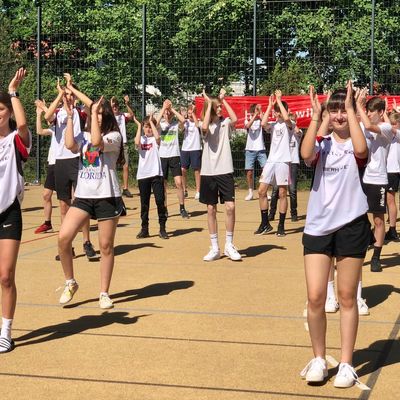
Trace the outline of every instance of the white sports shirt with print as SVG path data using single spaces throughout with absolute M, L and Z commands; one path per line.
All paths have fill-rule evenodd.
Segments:
M 131 114 L 125 113 L 120 113 L 116 115 L 115 116 L 116 120 L 119 127 L 122 138 L 123 144 L 126 144 L 127 142 L 127 138 L 126 123 L 130 115 Z
M 83 138 L 77 141 L 80 146 L 80 161 L 76 191 L 75 192 L 75 197 L 80 198 L 98 199 L 116 197 L 121 197 L 121 193 L 116 170 L 116 164 L 120 153 L 122 137 L 119 132 L 113 131 L 103 136 L 104 149 L 100 150 L 96 147 L 92 146 L 90 133 L 85 132 L 79 137 Z
M 269 155 L 266 163 L 279 162 L 291 162 L 291 156 L 289 144 L 291 131 L 290 131 L 285 122 L 277 122 L 268 123 L 270 124 L 269 132 L 271 132 L 271 143 Z
M 265 147 L 263 135 L 261 123 L 261 119 L 256 119 L 253 123 L 250 128 L 247 128 L 247 124 L 246 123 L 245 127 L 247 130 L 247 137 L 245 150 L 252 151 L 260 151 L 265 150 Z
M 230 144 L 231 128 L 231 118 L 224 118 L 226 119 L 221 119 L 216 123 L 209 123 L 209 131 L 203 138 L 203 148 L 201 170 L 200 174 L 203 175 L 212 176 L 233 173 L 233 163 Z
M 199 129 L 195 122 L 191 121 L 188 118 L 185 122 L 184 127 L 184 133 L 182 145 L 182 151 L 196 151 L 201 150 L 201 146 L 200 133 Z
M 161 139 L 159 151 L 160 157 L 164 158 L 168 158 L 178 156 L 180 156 L 179 143 L 179 136 L 178 138 L 179 130 L 179 123 L 176 121 L 169 123 L 165 120 L 161 120 L 160 125 L 161 130 L 160 135 Z
M 387 171 L 387 159 L 390 143 L 393 137 L 392 128 L 391 124 L 387 123 L 382 123 L 378 125 L 381 132 L 380 134 L 368 131 L 362 123 L 360 125 L 362 129 L 368 145 L 369 153 L 368 161 L 363 178 L 363 182 L 367 184 L 384 185 L 388 184 Z
M 159 147 L 154 136 L 149 137 L 142 135 L 140 139 L 140 144 L 138 149 L 139 157 L 137 173 L 137 180 L 159 176 L 163 176 L 162 167 L 160 158 L 159 153 Z
M 4 137 L 0 137 L 0 213 L 2 213 L 10 207 L 14 202 L 17 197 L 20 204 L 22 202 L 24 193 L 24 179 L 19 170 L 17 162 L 17 151 L 21 154 L 23 158 L 27 158 L 30 148 L 25 147 L 18 136 L 18 132 L 15 130 Z M 30 144 L 31 142 L 31 135 L 30 137 Z
M 51 136 L 51 140 L 48 152 L 48 157 L 47 159 L 48 165 L 54 165 L 56 161 L 55 154 L 56 143 L 55 132 L 55 128 L 56 127 L 52 126 L 48 128 L 52 132 Z
M 69 159 L 76 158 L 78 155 L 72 152 L 66 148 L 65 143 L 65 136 L 67 121 L 67 114 L 64 108 L 62 108 L 56 113 L 55 128 L 55 145 L 54 150 L 56 159 Z M 80 135 L 81 131 L 80 124 L 79 112 L 75 109 L 73 111 L 73 129 L 75 138 Z
M 290 132 L 289 141 L 290 150 L 291 158 L 291 163 L 294 164 L 300 164 L 300 160 L 299 149 L 302 135 L 302 131 L 300 129 L 299 133 L 295 133 L 294 129 Z
M 387 161 L 387 172 L 390 173 L 400 173 L 400 130 L 397 130 L 397 131 L 396 135 L 393 135 L 390 145 Z
M 354 155 L 353 146 L 350 138 L 344 142 L 338 142 L 332 134 L 319 138 L 316 142 L 315 148 L 317 155 L 313 185 L 309 198 L 304 233 L 315 236 L 323 236 L 334 232 L 350 222 L 366 213 L 368 209 L 367 197 L 362 189 L 357 161 Z

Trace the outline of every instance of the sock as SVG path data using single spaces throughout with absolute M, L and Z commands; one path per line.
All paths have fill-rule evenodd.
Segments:
M 268 217 L 268 209 L 264 210 L 261 210 L 261 222 L 263 226 L 267 226 L 269 222 Z
M 184 210 L 185 208 L 184 204 L 180 204 L 180 211 Z
M 380 258 L 382 247 L 374 246 L 374 250 L 372 258 L 380 259 Z
M 249 194 L 253 194 L 253 189 L 249 188 L 248 190 Z
M 44 223 L 45 225 L 50 226 L 51 226 L 51 220 L 46 220 Z
M 361 297 L 362 287 L 362 281 L 360 280 L 358 284 L 357 291 L 357 300 L 363 298 Z
M 66 280 L 66 285 L 73 284 L 77 283 L 76 282 L 74 278 Z
M 100 292 L 100 293 L 99 297 L 103 296 L 103 295 L 108 297 L 109 296 L 108 292 Z
M 334 281 L 328 281 L 327 290 L 327 298 L 336 298 L 334 285 Z
M 213 250 L 219 251 L 217 250 L 219 250 L 218 239 L 218 234 L 216 233 L 214 234 L 210 234 L 211 245 L 212 245 Z
M 228 232 L 227 230 L 226 235 L 226 244 L 232 244 L 233 242 L 233 232 Z
M 283 213 L 279 212 L 279 226 L 280 224 L 283 228 L 285 220 L 286 216 L 286 213 Z
M 2 318 L 2 324 L 1 333 L 1 337 L 4 337 L 10 340 L 11 340 L 11 330 L 13 319 L 10 319 Z

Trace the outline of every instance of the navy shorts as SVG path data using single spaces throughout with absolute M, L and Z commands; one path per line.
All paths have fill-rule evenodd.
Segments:
M 182 168 L 187 169 L 190 167 L 194 170 L 200 170 L 201 166 L 201 150 L 196 150 L 192 151 L 181 151 L 181 162 Z

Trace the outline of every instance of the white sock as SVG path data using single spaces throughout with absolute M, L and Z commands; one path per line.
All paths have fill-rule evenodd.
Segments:
M 233 232 L 228 232 L 227 230 L 226 235 L 226 244 L 232 244 L 233 242 Z
M 102 295 L 109 297 L 109 296 L 108 292 L 100 292 L 100 293 L 99 297 L 104 296 Z
M 335 292 L 334 281 L 328 281 L 327 288 L 327 298 L 336 298 Z
M 76 282 L 74 278 L 66 280 L 66 285 L 73 284 L 77 283 Z
M 216 233 L 214 234 L 210 234 L 211 245 L 212 245 L 213 250 L 217 251 L 219 250 L 218 239 L 218 234 Z
M 8 339 L 11 340 L 11 330 L 13 319 L 10 319 L 2 318 L 2 323 L 1 334 L 0 336 Z
M 249 188 L 248 190 L 249 194 L 253 194 L 253 189 Z
M 357 300 L 362 298 L 362 293 L 361 295 L 362 289 L 362 281 L 360 280 L 358 284 L 357 293 Z

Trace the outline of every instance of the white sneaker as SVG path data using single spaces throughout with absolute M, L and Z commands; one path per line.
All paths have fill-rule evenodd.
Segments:
M 235 261 L 241 260 L 241 256 L 237 250 L 237 248 L 232 244 L 234 243 L 226 243 L 225 246 L 224 254 L 232 260 Z
M 219 259 L 221 257 L 219 249 L 218 250 L 214 250 L 211 246 L 210 249 L 210 250 L 207 255 L 206 254 L 203 258 L 204 261 L 213 261 Z
M 312 359 L 301 372 L 300 376 L 308 382 L 321 382 L 328 376 L 327 361 L 319 357 L 315 357 L 317 358 Z
M 247 196 L 245 197 L 245 201 L 251 201 L 253 198 L 253 191 L 248 190 L 250 191 L 249 192 Z
M 110 309 L 114 307 L 113 303 L 108 294 L 101 294 L 100 298 L 99 299 L 99 305 L 101 309 Z
M 370 314 L 369 309 L 366 303 L 365 299 L 359 298 L 358 300 L 357 298 L 358 311 L 360 316 L 366 316 Z
M 328 313 L 334 313 L 338 311 L 339 307 L 339 305 L 335 297 L 330 297 L 326 299 L 325 308 L 325 312 Z
M 74 282 L 66 284 L 64 286 L 63 292 L 60 297 L 59 302 L 61 304 L 66 304 L 71 301 L 73 297 L 77 290 L 78 290 L 79 286 L 75 280 Z
M 201 199 L 200 198 L 200 193 L 198 192 L 196 192 L 194 199 L 197 200 Z
M 340 388 L 345 388 L 352 387 L 357 381 L 358 383 L 358 377 L 354 369 L 350 364 L 346 363 L 340 363 L 339 366 L 338 372 L 335 378 L 334 382 L 334 386 Z

